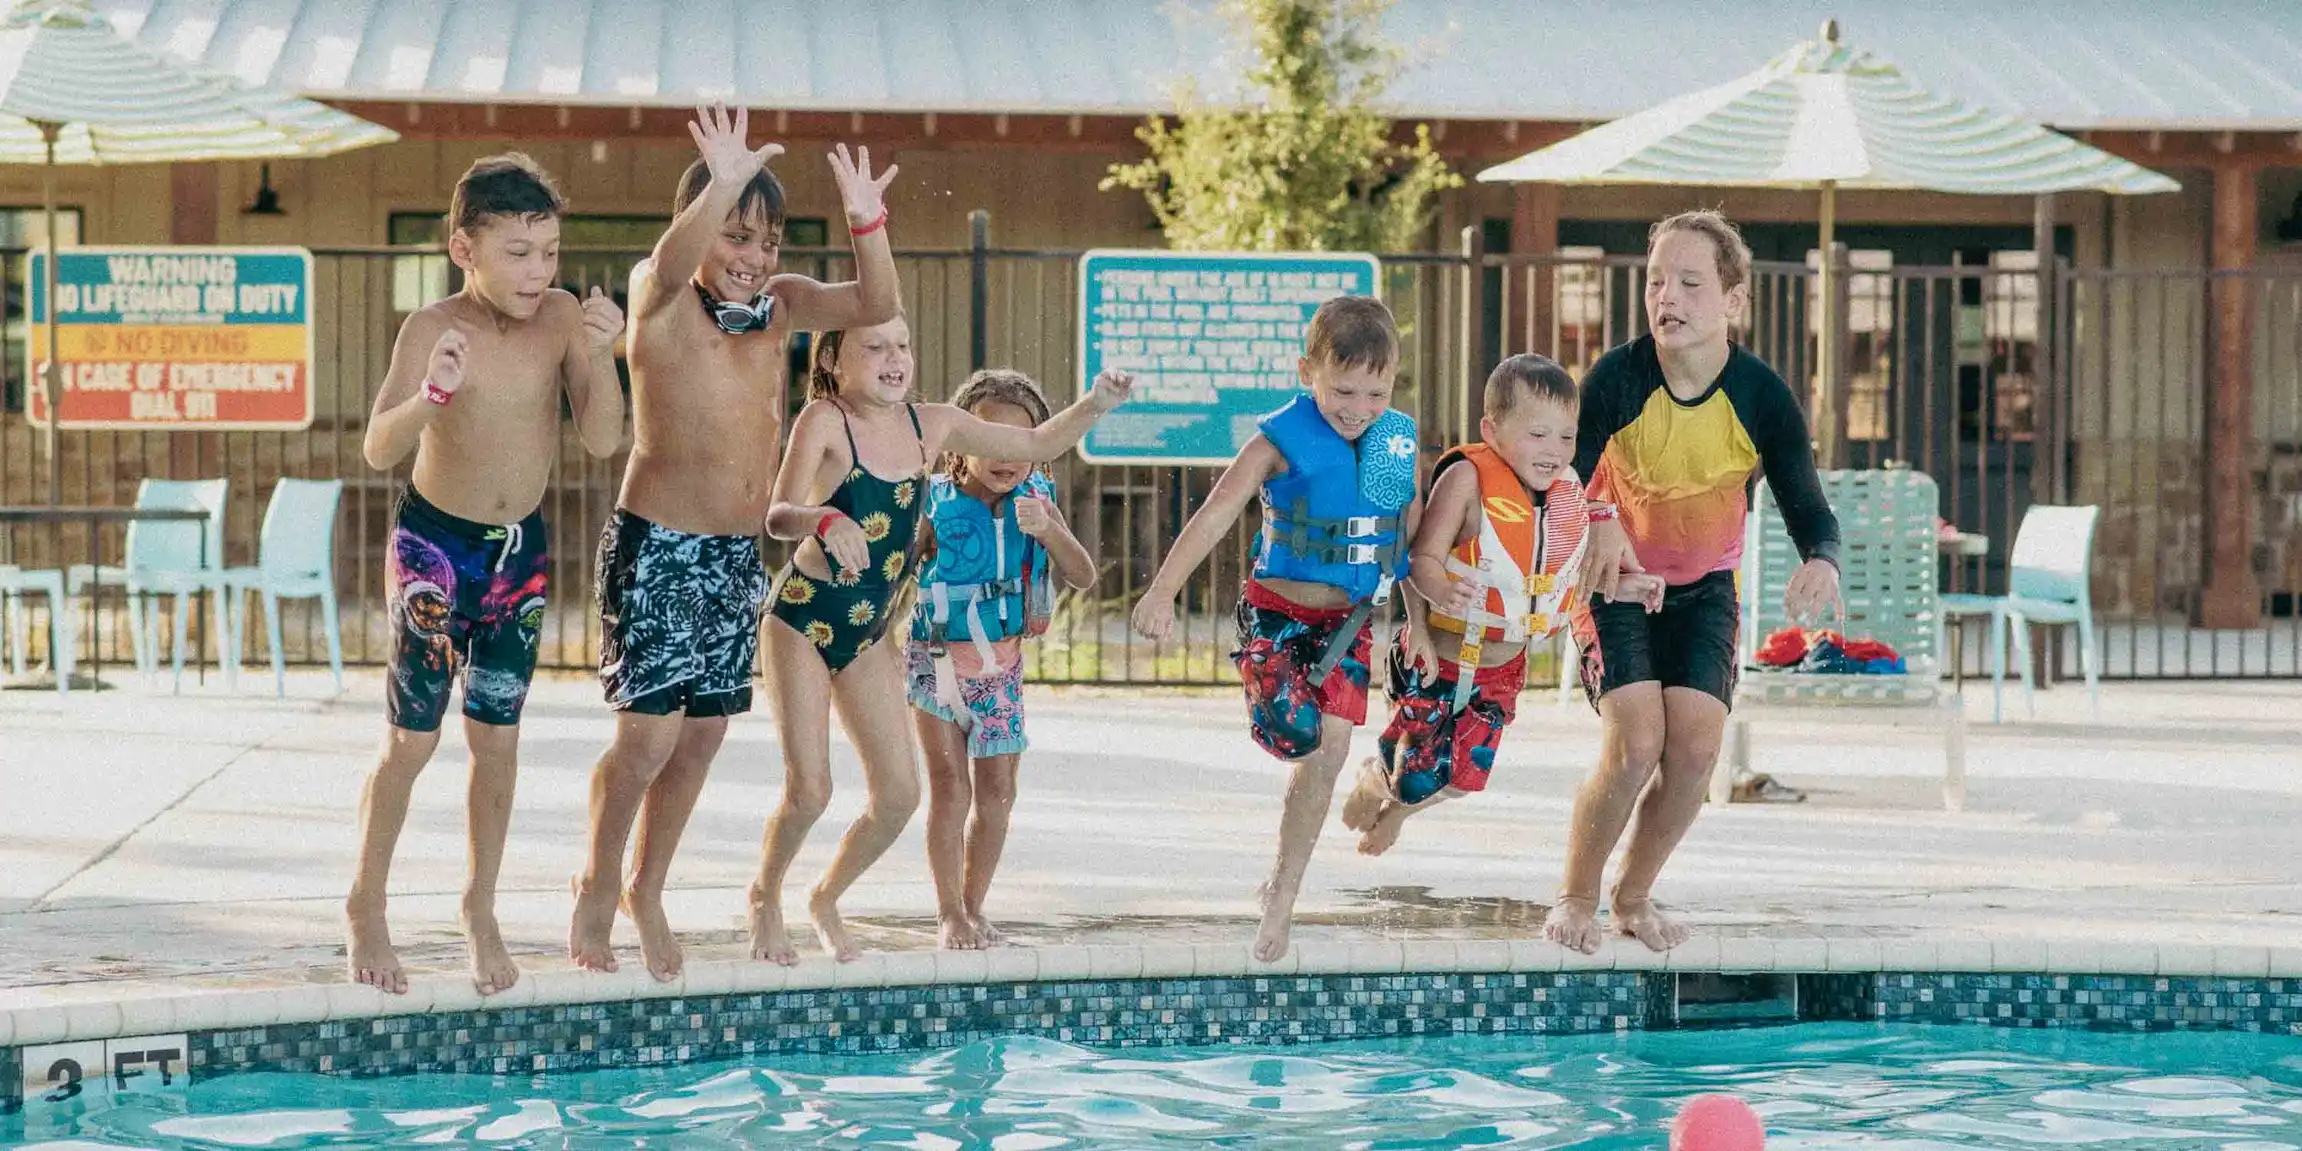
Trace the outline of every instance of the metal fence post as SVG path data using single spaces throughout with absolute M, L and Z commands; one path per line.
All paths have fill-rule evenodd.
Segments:
M 969 212 L 970 240 L 970 285 L 969 312 L 970 334 L 970 371 L 981 371 L 987 364 L 989 273 L 989 233 L 990 213 L 983 208 Z

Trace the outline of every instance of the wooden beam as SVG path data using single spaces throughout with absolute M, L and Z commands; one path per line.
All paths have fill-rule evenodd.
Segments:
M 2211 379 L 2207 394 L 2206 460 L 2207 530 L 2206 582 L 2199 607 L 2199 625 L 2218 629 L 2252 629 L 2261 623 L 2261 590 L 2253 566 L 2254 453 L 2251 444 L 2253 405 L 2251 280 L 2243 275 L 2224 275 L 2210 282 Z M 2258 230 L 2257 171 L 2251 164 L 2229 164 L 2214 170 L 2211 257 L 2216 272 L 2244 271 L 2254 263 Z
M 2232 166 L 2254 167 L 2289 166 L 2295 163 L 2288 133 L 2260 132 L 2100 132 L 2091 133 L 2090 143 L 2102 150 L 2150 168 L 2197 167 L 2216 169 Z

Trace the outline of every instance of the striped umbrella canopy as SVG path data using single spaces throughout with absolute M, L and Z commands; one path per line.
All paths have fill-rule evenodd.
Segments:
M 22 0 L 0 24 L 0 163 L 98 164 L 315 157 L 394 140 L 396 133 L 329 107 L 283 93 L 244 87 L 230 79 L 195 71 L 121 35 L 80 0 Z M 54 154 L 50 155 L 42 125 L 57 125 Z
M 1832 21 L 1818 41 L 1802 42 L 1747 76 L 1675 98 L 1480 173 L 1480 181 L 1783 187 L 1839 187 L 2004 195 L 2029 195 L 2088 190 L 2117 194 L 2178 192 L 2176 181 L 2020 117 L 1930 92 L 1876 53 L 1841 43 Z
M 2176 181 L 2020 117 L 1930 92 L 1876 53 L 1841 43 L 1836 20 L 1825 22 L 1819 40 L 1802 42 L 1747 76 L 1687 94 L 1478 173 L 1481 182 L 1514 182 L 1799 188 L 1819 189 L 1820 279 L 1823 331 L 1817 347 L 1816 425 L 1825 460 L 1836 464 L 1840 345 L 1845 324 L 1833 289 L 1836 189 L 1921 190 L 1984 195 L 2042 195 L 2083 190 L 2128 195 L 2179 191 Z
M 0 23 L 0 163 L 43 164 L 46 236 L 55 238 L 54 167 L 60 163 L 188 162 L 316 157 L 394 140 L 396 133 L 326 106 L 286 94 L 251 88 L 180 65 L 121 35 L 81 0 L 19 0 Z M 56 442 L 61 395 L 55 308 L 49 307 L 45 322 L 47 355 L 41 367 L 47 414 L 50 504 L 61 499 L 61 461 Z M 55 259 L 45 259 L 46 300 L 55 300 Z

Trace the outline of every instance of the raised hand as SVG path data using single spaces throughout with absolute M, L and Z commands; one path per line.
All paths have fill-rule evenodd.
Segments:
M 730 112 L 724 105 L 699 106 L 689 128 L 715 183 L 730 186 L 742 185 L 760 172 L 767 162 L 783 152 L 782 145 L 769 143 L 755 150 L 748 147 L 748 110 L 741 107 Z
M 1116 368 L 1107 368 L 1096 377 L 1088 399 L 1099 411 L 1107 413 L 1124 403 L 1129 397 L 1135 381 L 1131 374 Z
M 611 353 L 616 340 L 623 330 L 625 322 L 624 312 L 595 284 L 581 302 L 583 327 L 588 346 L 594 353 Z
M 847 145 L 841 144 L 828 156 L 846 215 L 852 228 L 864 228 L 878 222 L 885 212 L 884 193 L 900 169 L 892 164 L 874 178 L 871 171 L 868 147 L 858 146 L 852 156 Z
M 427 367 L 426 383 L 451 396 L 458 391 L 464 380 L 464 371 L 469 353 L 469 339 L 462 330 L 452 327 L 442 332 L 431 353 Z

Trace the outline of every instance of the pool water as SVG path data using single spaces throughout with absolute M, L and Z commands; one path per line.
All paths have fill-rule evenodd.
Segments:
M 1039 1038 L 995 1039 L 948 1051 L 852 1057 L 806 1057 L 532 1077 L 434 1075 L 362 1080 L 263 1074 L 225 1076 L 174 1095 L 120 1096 L 59 1120 L 40 1110 L 12 1119 L 0 1136 L 35 1148 L 265 1148 L 479 1146 L 509 1148 L 722 1147 L 1105 1148 L 1215 1145 L 1262 1148 L 1661 1148 L 1675 1106 L 1697 1093 L 1734 1092 L 1766 1116 L 1770 1149 L 2068 1148 L 2257 1151 L 2302 1147 L 2302 1038 L 2220 1033 L 2123 1034 L 1822 1023 L 1771 1029 L 1656 1032 L 1567 1038 L 1471 1037 L 1259 1048 L 1091 1049 Z

